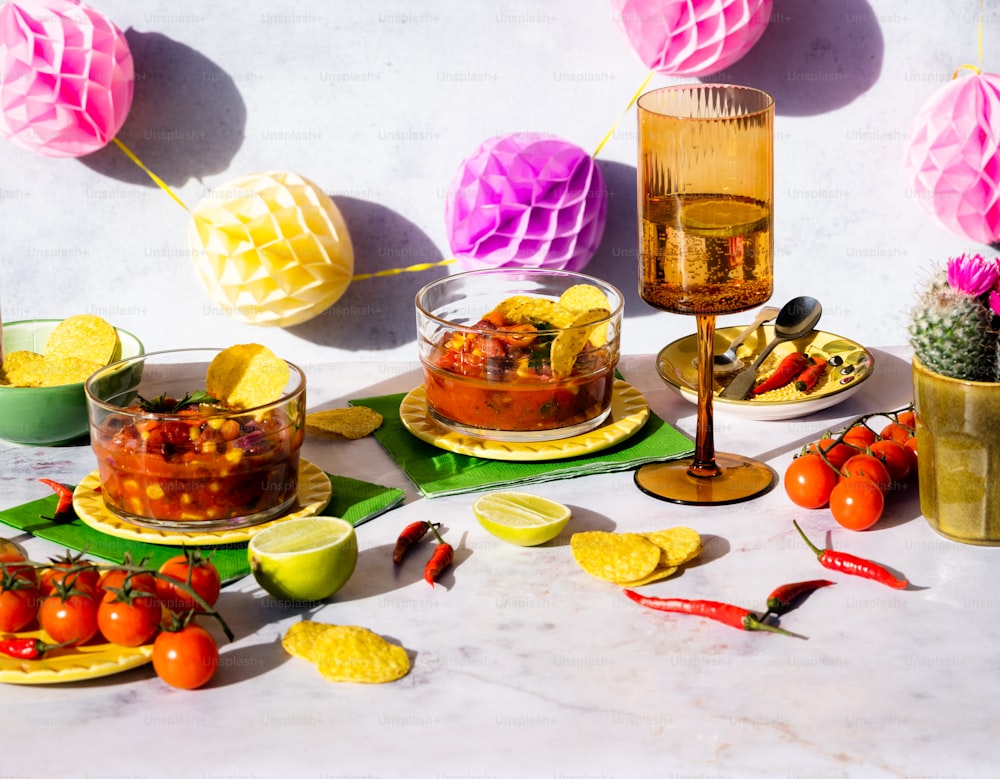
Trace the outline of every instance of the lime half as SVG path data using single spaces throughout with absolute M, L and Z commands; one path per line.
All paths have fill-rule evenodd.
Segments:
M 346 583 L 355 570 L 358 554 L 357 540 L 353 526 L 343 519 L 327 517 L 306 517 L 278 523 L 253 535 L 248 543 L 248 557 L 252 573 L 259 584 L 274 597 L 284 601 L 314 602 L 330 597 Z
M 480 524 L 493 535 L 510 543 L 522 546 L 535 546 L 555 538 L 567 524 L 571 516 L 571 510 L 563 504 L 535 495 L 519 492 L 494 492 L 482 495 L 473 502 L 472 510 Z

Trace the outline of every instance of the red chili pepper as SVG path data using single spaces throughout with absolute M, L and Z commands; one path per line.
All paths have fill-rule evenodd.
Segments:
M 0 653 L 14 658 L 31 660 L 41 658 L 46 652 L 66 646 L 71 642 L 56 644 L 47 643 L 38 638 L 29 637 L 8 639 L 0 641 Z
M 797 377 L 795 383 L 796 390 L 803 392 L 807 392 L 813 389 L 826 370 L 827 364 L 825 359 L 817 355 L 813 355 L 811 359 L 812 363 L 801 372 Z
M 809 364 L 809 360 L 803 353 L 793 352 L 786 356 L 779 364 L 776 370 L 764 381 L 753 388 L 752 393 L 757 395 L 783 387 L 788 384 L 800 374 Z
M 438 544 L 430 559 L 425 566 L 424 575 L 424 579 L 433 587 L 437 578 L 446 567 L 453 561 L 454 551 L 453 547 L 444 541 L 434 525 L 430 525 L 430 528 L 434 533 L 438 540 Z
M 431 527 L 431 523 L 427 521 L 418 521 L 407 525 L 398 537 L 392 556 L 394 564 L 400 564 L 409 549 L 423 538 Z
M 681 613 L 704 617 L 744 631 L 767 631 L 792 636 L 796 635 L 777 627 L 765 623 L 752 612 L 742 607 L 716 601 L 675 598 L 659 598 L 641 595 L 633 590 L 625 589 L 624 594 L 638 604 L 656 610 L 674 613 Z
M 55 492 L 58 497 L 58 501 L 56 509 L 54 513 L 57 516 L 69 511 L 72 506 L 73 492 L 66 486 L 53 480 L 45 478 L 40 478 L 39 482 L 49 487 Z
M 822 550 L 815 546 L 806 536 L 794 519 L 793 524 L 800 535 L 817 556 L 820 563 L 826 568 L 872 580 L 895 589 L 905 589 L 909 583 L 905 578 L 899 578 L 882 566 L 872 561 L 847 553 L 831 550 Z
M 777 615 L 782 614 L 789 610 L 794 603 L 803 597 L 818 589 L 836 584 L 832 581 L 823 579 L 805 581 L 783 584 L 773 590 L 767 600 L 767 613 Z

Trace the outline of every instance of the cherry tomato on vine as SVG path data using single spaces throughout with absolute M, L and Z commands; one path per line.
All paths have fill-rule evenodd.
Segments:
M 846 462 L 840 471 L 844 477 L 860 476 L 870 479 L 884 494 L 892 489 L 892 479 L 886 466 L 876 456 L 869 454 L 857 454 Z
M 906 427 L 911 431 L 915 429 L 915 412 L 911 410 L 907 410 L 899 413 L 897 416 L 897 423 Z
M 897 422 L 891 422 L 884 427 L 880 432 L 880 438 L 892 440 L 897 442 L 903 444 L 913 435 L 912 428 L 908 428 Z
M 209 632 L 192 622 L 178 630 L 165 630 L 158 635 L 153 646 L 152 662 L 157 675 L 169 685 L 183 689 L 193 689 L 203 686 L 213 677 L 218 667 L 219 659 L 218 646 Z
M 911 472 L 911 457 L 904 444 L 892 439 L 882 438 L 869 447 L 870 453 L 883 462 L 893 482 L 905 482 Z
M 67 589 L 77 589 L 92 592 L 96 592 L 101 575 L 99 570 L 95 567 L 87 564 L 77 558 L 69 557 L 57 561 L 50 567 L 43 570 L 40 576 L 40 589 L 43 596 L 51 595 L 60 584 Z
M 168 581 L 164 577 L 180 582 L 188 582 L 195 593 L 211 606 L 218 600 L 221 584 L 218 569 L 207 559 L 203 558 L 195 551 L 172 557 L 160 566 L 156 580 L 157 593 L 165 607 L 176 613 L 191 611 L 205 611 L 197 601 L 181 588 Z
M 123 596 L 125 599 L 105 599 L 100 602 L 97 613 L 97 622 L 99 631 L 109 642 L 120 646 L 135 647 L 145 644 L 153 637 L 159 628 L 162 611 L 159 602 L 155 597 L 135 596 Z
M 918 474 L 918 448 L 917 437 L 913 435 L 904 445 L 908 452 L 911 460 L 911 477 L 916 477 Z
M 832 491 L 839 479 L 838 473 L 824 461 L 820 455 L 815 453 L 806 453 L 795 458 L 790 464 L 785 472 L 783 482 L 786 493 L 793 503 L 807 509 L 821 508 L 827 505 Z
M 835 520 L 842 526 L 848 529 L 860 531 L 871 527 L 881 518 L 884 508 L 884 495 L 877 485 L 869 479 L 862 476 L 848 476 L 840 481 L 830 495 L 830 509 Z
M 57 594 L 44 598 L 38 612 L 38 619 L 42 628 L 55 643 L 77 646 L 88 642 L 98 631 L 97 615 L 98 603 L 95 594 L 72 592 L 63 597 Z
M 157 592 L 156 580 L 153 574 L 149 572 L 130 572 L 124 569 L 113 568 L 104 572 L 99 581 L 99 590 L 103 601 L 115 601 L 119 596 L 119 592 L 125 585 L 127 580 L 129 589 L 133 593 L 144 593 L 155 596 Z
M 855 424 L 844 434 L 843 441 L 863 451 L 878 439 L 876 433 L 864 424 Z
M 857 449 L 842 443 L 835 444 L 835 439 L 830 437 L 825 437 L 815 444 L 810 445 L 807 449 L 808 452 L 819 453 L 821 449 L 823 453 L 830 465 L 839 470 L 848 459 L 858 453 Z

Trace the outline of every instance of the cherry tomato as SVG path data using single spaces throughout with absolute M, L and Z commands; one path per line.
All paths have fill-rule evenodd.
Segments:
M 884 495 L 877 485 L 869 479 L 861 476 L 850 476 L 841 480 L 833 490 L 830 497 L 830 507 L 833 517 L 839 524 L 848 529 L 860 531 L 872 527 L 880 518 L 884 509 Z
M 910 472 L 911 478 L 918 476 L 918 450 L 917 437 L 913 436 L 903 445 L 907 450 L 911 460 L 911 470 Z
M 219 573 L 214 564 L 200 556 L 198 551 L 190 552 L 190 558 L 186 555 L 177 555 L 164 562 L 159 569 L 156 581 L 157 593 L 164 606 L 176 613 L 191 611 L 205 611 L 192 596 L 163 577 L 180 582 L 189 582 L 191 588 L 209 605 L 214 605 L 219 596 L 221 586 Z
M 16 632 L 25 628 L 35 619 L 40 603 L 40 596 L 37 584 L 37 577 L 34 569 L 29 566 L 9 565 L 25 560 L 23 556 L 14 551 L 0 553 L 0 562 L 8 563 L 0 577 L 0 632 Z
M 910 455 L 903 443 L 887 438 L 883 438 L 873 443 L 869 448 L 871 454 L 883 462 L 893 482 L 904 483 L 911 472 L 911 462 Z
M 77 559 L 69 558 L 55 562 L 53 566 L 42 571 L 40 578 L 40 589 L 43 596 L 47 596 L 56 591 L 57 587 L 61 586 L 67 589 L 76 589 L 87 592 L 96 592 L 101 574 L 96 567 L 88 565 Z
M 915 414 L 913 410 L 909 410 L 898 413 L 897 417 L 897 423 L 910 429 L 910 431 L 915 430 Z
M 100 602 L 97 613 L 98 629 L 107 641 L 120 646 L 131 647 L 141 646 L 153 638 L 160 625 L 162 610 L 158 600 L 154 597 L 131 596 L 124 600 L 104 599 Z
M 142 572 L 130 572 L 123 569 L 113 568 L 104 572 L 99 581 L 99 589 L 103 601 L 113 601 L 118 599 L 120 590 L 125 586 L 127 579 L 129 591 L 134 594 L 143 594 L 156 595 L 157 591 L 156 580 L 152 573 Z
M 888 470 L 881 460 L 871 454 L 857 454 L 846 462 L 841 470 L 844 477 L 860 476 L 870 479 L 884 494 L 892 488 L 892 480 Z
M 154 642 L 152 660 L 155 671 L 160 678 L 169 685 L 183 689 L 195 689 L 207 683 L 214 675 L 218 667 L 219 657 L 217 645 L 213 637 L 203 627 L 190 623 L 177 631 L 164 631 L 159 634 Z
M 809 446 L 807 451 L 817 453 L 821 450 L 827 461 L 835 468 L 839 470 L 848 459 L 859 452 L 852 447 L 842 443 L 834 444 L 835 438 L 827 437 L 822 439 L 817 443 Z
M 885 426 L 879 434 L 882 439 L 886 439 L 893 440 L 903 445 L 913 434 L 912 429 L 895 422 L 892 422 Z
M 98 601 L 92 593 L 71 594 L 64 598 L 57 595 L 48 596 L 42 602 L 38 612 L 38 619 L 42 628 L 55 643 L 64 643 L 74 646 L 83 644 L 90 640 L 98 631 L 97 615 L 98 609 Z
M 788 467 L 785 473 L 783 483 L 788 497 L 798 506 L 809 509 L 820 508 L 827 505 L 831 493 L 839 478 L 838 473 L 825 462 L 818 453 L 806 453 L 795 458 Z
M 872 444 L 877 438 L 876 433 L 864 424 L 855 424 L 844 434 L 843 441 L 856 447 L 863 450 Z

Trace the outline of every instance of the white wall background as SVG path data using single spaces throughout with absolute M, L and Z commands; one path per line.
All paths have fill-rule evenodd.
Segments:
M 449 258 L 443 213 L 445 194 L 462 159 L 488 137 L 519 131 L 550 132 L 591 151 L 620 118 L 622 123 L 597 157 L 607 180 L 610 209 L 604 242 L 586 270 L 619 285 L 628 297 L 622 349 L 627 353 L 655 352 L 667 341 L 693 331 L 693 319 L 653 311 L 639 299 L 636 290 L 635 117 L 624 108 L 648 72 L 616 24 L 609 0 L 445 0 L 420 3 L 404 0 L 302 0 L 293 4 L 245 0 L 95 0 L 91 4 L 127 32 L 137 71 L 135 103 L 120 137 L 192 207 L 210 190 L 247 173 L 284 168 L 308 177 L 334 198 L 348 222 L 357 255 L 356 274 Z M 950 234 L 922 213 L 902 172 L 902 152 L 915 112 L 960 64 L 977 62 L 978 0 L 777 0 L 765 36 L 743 60 L 712 79 L 762 87 L 776 97 L 776 303 L 810 293 L 825 303 L 824 328 L 874 346 L 902 344 L 916 280 L 930 263 L 964 251 L 991 251 Z M 187 247 L 187 214 L 113 146 L 82 159 L 46 159 L 0 140 L 0 302 L 5 320 L 94 312 L 138 334 L 149 350 L 258 341 L 299 363 L 415 358 L 412 299 L 419 286 L 459 266 L 355 282 L 336 305 L 308 323 L 286 330 L 241 324 L 214 306 L 192 270 Z M 1000 13 L 986 9 L 984 70 L 999 55 Z M 724 325 L 749 320 L 746 314 L 721 318 Z M 650 87 L 681 81 L 656 75 Z

